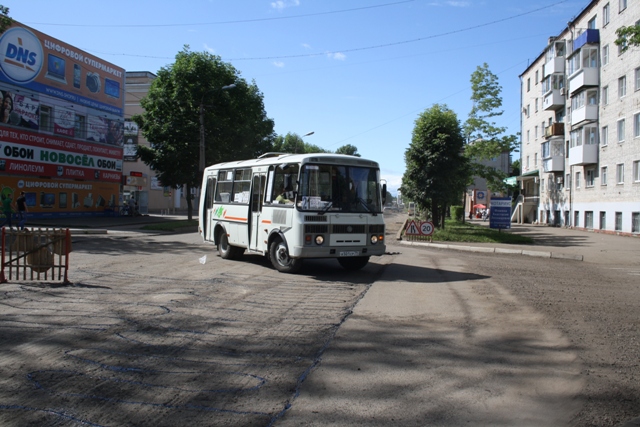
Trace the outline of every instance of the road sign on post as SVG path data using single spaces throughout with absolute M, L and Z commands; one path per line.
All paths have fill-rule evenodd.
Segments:
M 430 236 L 432 235 L 434 230 L 434 226 L 432 222 L 428 221 L 425 221 L 420 223 L 420 231 L 421 235 Z
M 405 235 L 413 236 L 417 236 L 421 235 L 419 227 L 416 224 L 416 222 L 412 220 L 413 221 L 410 221 L 406 228 Z
M 504 198 L 491 198 L 490 213 L 490 228 L 505 229 L 510 229 L 511 219 L 511 204 L 512 200 L 509 196 Z

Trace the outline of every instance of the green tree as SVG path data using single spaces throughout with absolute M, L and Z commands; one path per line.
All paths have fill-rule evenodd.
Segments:
M 273 151 L 284 153 L 328 153 L 329 151 L 325 150 L 318 146 L 304 142 L 303 137 L 299 136 L 298 134 L 289 132 L 284 136 L 280 135 L 276 136 L 273 145 Z
M 621 27 L 616 30 L 617 39 L 615 40 L 615 44 L 621 47 L 621 51 L 624 52 L 628 50 L 630 46 L 640 46 L 640 23 L 632 26 L 625 26 Z
M 501 191 L 505 189 L 503 180 L 507 177 L 506 173 L 484 165 L 479 162 L 499 157 L 504 153 L 509 153 L 518 149 L 517 140 L 518 136 L 505 134 L 507 128 L 498 126 L 491 120 L 503 114 L 502 108 L 501 87 L 498 81 L 498 77 L 489 70 L 488 64 L 484 63 L 482 66 L 478 66 L 471 77 L 473 107 L 463 127 L 464 133 L 467 138 L 467 144 L 465 148 L 465 155 L 471 160 L 472 176 L 479 176 L 487 180 L 487 184 L 492 191 Z
M 421 114 L 415 122 L 411 143 L 405 154 L 406 169 L 402 180 L 402 192 L 404 200 L 411 200 L 415 202 L 419 210 L 429 209 L 435 226 L 444 229 L 444 221 L 447 207 L 459 203 L 459 196 L 464 191 L 470 176 L 468 159 L 463 155 L 464 141 L 459 121 L 455 113 L 446 106 L 437 104 Z
M 248 84 L 233 66 L 210 54 L 192 52 L 186 47 L 176 55 L 175 63 L 160 69 L 150 88 L 148 95 L 140 101 L 145 113 L 133 117 L 151 146 L 138 146 L 138 156 L 156 172 L 162 185 L 178 188 L 186 185 L 186 192 L 189 220 L 193 214 L 191 190 L 200 186 L 202 177 L 200 147 L 202 141 L 205 148 L 204 164 L 208 165 L 221 162 L 256 157 L 265 152 L 271 151 L 274 137 L 274 122 L 266 116 L 262 94 L 254 83 Z M 225 86 L 230 90 L 222 90 Z
M 357 151 L 357 147 L 356 147 L 352 145 L 348 144 L 338 148 L 335 152 L 337 154 L 341 154 L 350 155 L 358 157 L 362 157 L 361 156 Z
M 0 5 L 0 34 L 1 34 L 13 23 L 13 19 L 9 16 L 9 8 L 2 5 Z

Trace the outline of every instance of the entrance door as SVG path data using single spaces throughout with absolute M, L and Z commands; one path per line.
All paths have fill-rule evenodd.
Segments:
M 264 199 L 264 195 L 266 179 L 266 173 L 254 173 L 252 179 L 251 202 L 251 214 L 249 230 L 249 249 L 259 250 L 261 246 L 259 239 L 260 223 L 262 211 L 262 204 Z

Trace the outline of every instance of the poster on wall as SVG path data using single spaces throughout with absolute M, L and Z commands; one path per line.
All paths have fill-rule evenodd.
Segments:
M 103 215 L 116 207 L 119 194 L 119 184 L 102 182 L 82 182 L 70 180 L 63 180 L 35 178 L 3 177 L 0 191 L 2 198 L 9 198 L 14 201 L 23 190 L 25 194 L 30 217 L 47 217 L 92 216 Z
M 59 107 L 55 109 L 54 120 L 54 133 L 58 135 L 69 137 L 74 137 L 75 123 L 75 114 L 73 110 L 72 110 Z
M 15 21 L 0 37 L 0 81 L 19 86 L 38 93 L 43 93 L 69 102 L 99 110 L 122 117 L 124 113 L 124 69 L 103 60 L 75 47 Z
M 9 129 L 0 129 L 0 173 L 12 175 L 31 175 L 99 181 L 122 182 L 122 148 L 107 146 L 75 140 L 55 135 L 45 135 L 27 131 L 19 133 Z
M 39 101 L 31 97 L 13 93 L 7 89 L 0 91 L 2 98 L 2 103 L 0 113 L 0 123 L 7 123 L 15 126 L 19 126 L 35 130 L 39 129 Z
M 134 122 L 127 120 L 124 123 L 124 154 L 123 161 L 137 161 L 138 130 L 138 125 Z

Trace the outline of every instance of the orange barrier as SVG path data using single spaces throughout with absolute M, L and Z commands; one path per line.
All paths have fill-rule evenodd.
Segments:
M 10 280 L 21 281 L 58 280 L 68 285 L 69 254 L 71 250 L 71 235 L 69 229 L 33 229 L 17 230 L 2 228 L 1 243 L 2 257 L 2 263 L 0 271 L 0 283 L 5 283 Z M 4 274 L 7 269 L 9 274 Z

